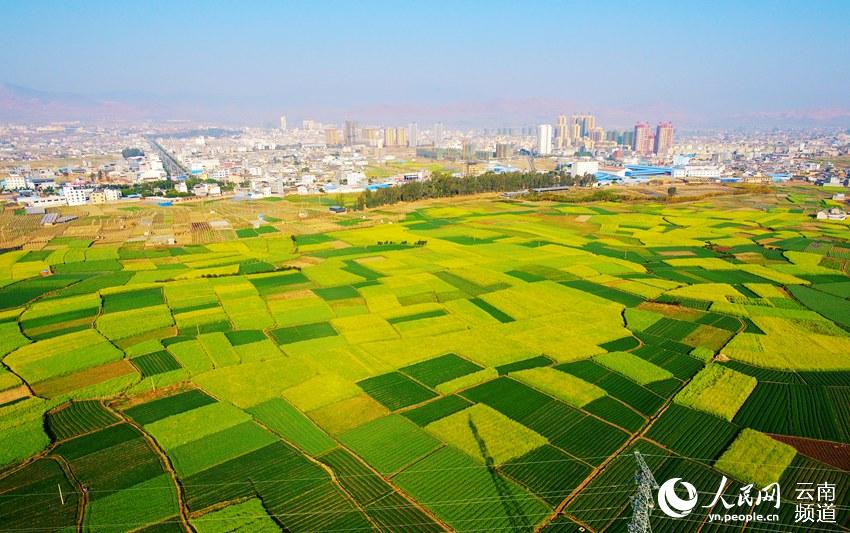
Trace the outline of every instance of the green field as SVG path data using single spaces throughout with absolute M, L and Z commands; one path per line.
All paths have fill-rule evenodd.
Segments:
M 774 190 L 687 201 L 592 202 L 472 197 L 394 205 L 332 218 L 315 202 L 215 201 L 215 215 L 237 230 L 190 229 L 211 216 L 209 203 L 102 213 L 37 233 L 24 247 L 0 253 L 0 530 L 88 530 L 191 531 L 577 531 L 625 531 L 634 490 L 632 450 L 641 450 L 659 482 L 679 476 L 711 494 L 724 474 L 734 486 L 833 479 L 846 497 L 850 481 L 845 447 L 850 446 L 850 283 L 846 267 L 850 241 L 847 223 L 816 221 L 811 215 L 826 197 L 816 187 L 784 186 Z M 176 232 L 177 246 L 144 245 L 135 225 L 156 233 Z M 654 531 L 690 531 L 691 522 L 662 518 L 655 512 Z M 850 507 L 837 507 L 838 524 L 850 525 Z M 250 227 L 259 212 L 269 214 L 260 230 Z M 782 502 L 781 516 L 793 515 L 793 505 Z M 0 225 L 23 216 L 4 212 Z

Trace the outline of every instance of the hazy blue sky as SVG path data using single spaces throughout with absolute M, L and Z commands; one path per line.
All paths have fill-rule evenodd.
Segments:
M 282 111 L 293 118 L 384 120 L 432 120 L 524 124 L 561 112 L 592 111 L 613 125 L 625 125 L 642 116 L 649 120 L 670 118 L 692 126 L 794 113 L 850 118 L 850 1 L 615 1 L 545 2 L 523 1 L 342 1 L 260 2 L 108 1 L 50 2 L 0 0 L 3 28 L 0 32 L 0 81 L 41 90 L 67 92 L 141 103 L 159 103 L 175 113 L 271 122 Z

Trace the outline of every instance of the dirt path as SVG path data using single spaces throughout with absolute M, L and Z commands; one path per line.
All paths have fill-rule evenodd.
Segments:
M 57 455 L 52 455 L 47 458 L 57 461 L 64 472 L 66 477 L 76 488 L 79 494 L 79 500 L 77 508 L 77 513 L 76 526 L 78 532 L 82 532 L 84 523 L 85 511 L 87 507 L 89 498 L 87 491 L 83 490 L 83 485 L 75 475 L 70 465 L 65 458 Z
M 143 437 L 147 441 L 149 446 L 159 457 L 164 470 L 169 474 L 175 486 L 178 502 L 179 515 L 183 526 L 186 531 L 195 532 L 189 521 L 188 509 L 185 500 L 184 489 L 178 478 L 171 462 L 169 458 L 156 442 L 139 424 L 127 417 L 121 412 L 111 410 L 126 423 L 135 428 Z

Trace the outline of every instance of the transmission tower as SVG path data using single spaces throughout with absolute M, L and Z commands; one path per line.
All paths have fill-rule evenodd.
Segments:
M 655 506 L 654 497 L 654 492 L 659 487 L 651 471 L 639 451 L 635 450 L 634 455 L 638 468 L 635 473 L 635 480 L 637 487 L 637 492 L 630 499 L 632 505 L 633 513 L 632 519 L 628 526 L 628 533 L 651 533 L 650 515 Z

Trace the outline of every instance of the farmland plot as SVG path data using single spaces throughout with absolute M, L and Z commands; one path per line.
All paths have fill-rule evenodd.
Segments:
M 66 459 L 70 474 L 89 487 L 83 530 L 181 531 L 186 511 L 198 531 L 246 530 L 534 530 L 564 499 L 573 498 L 545 531 L 624 531 L 634 490 L 632 449 L 640 450 L 658 478 L 678 476 L 707 488 L 725 473 L 739 482 L 845 480 L 847 476 L 805 454 L 842 465 L 841 446 L 850 443 L 850 339 L 846 324 L 848 240 L 842 226 L 811 222 L 808 211 L 821 204 L 822 191 L 792 184 L 789 195 L 739 194 L 680 202 L 495 201 L 480 197 L 388 206 L 341 218 L 320 213 L 325 197 L 312 198 L 309 209 L 287 201 L 215 201 L 215 211 L 235 230 L 208 230 L 209 202 L 120 210 L 121 218 L 182 240 L 190 223 L 206 245 L 167 246 L 119 242 L 135 233 L 114 234 L 113 208 L 102 206 L 103 214 L 38 234 L 25 248 L 0 254 L 0 497 L 32 493 L 33 507 L 0 505 L 0 529 L 73 527 L 81 500 L 56 459 Z M 179 476 L 186 508 L 178 509 L 177 489 L 151 445 L 160 447 Z M 695 522 L 663 519 L 653 514 L 653 526 L 660 531 L 687 531 Z M 54 485 L 67 489 L 68 507 L 58 508 Z M 274 226 L 247 227 L 261 211 Z M 688 518 L 701 522 L 708 509 L 699 509 Z M 792 523 L 793 505 L 779 512 Z M 147 436 L 122 421 L 123 416 L 140 426 Z M 3 212 L 2 225 L 21 217 Z M 763 455 L 780 467 L 762 468 Z M 839 508 L 839 519 L 846 525 L 849 511 Z M 45 456 L 14 468 L 45 449 Z

